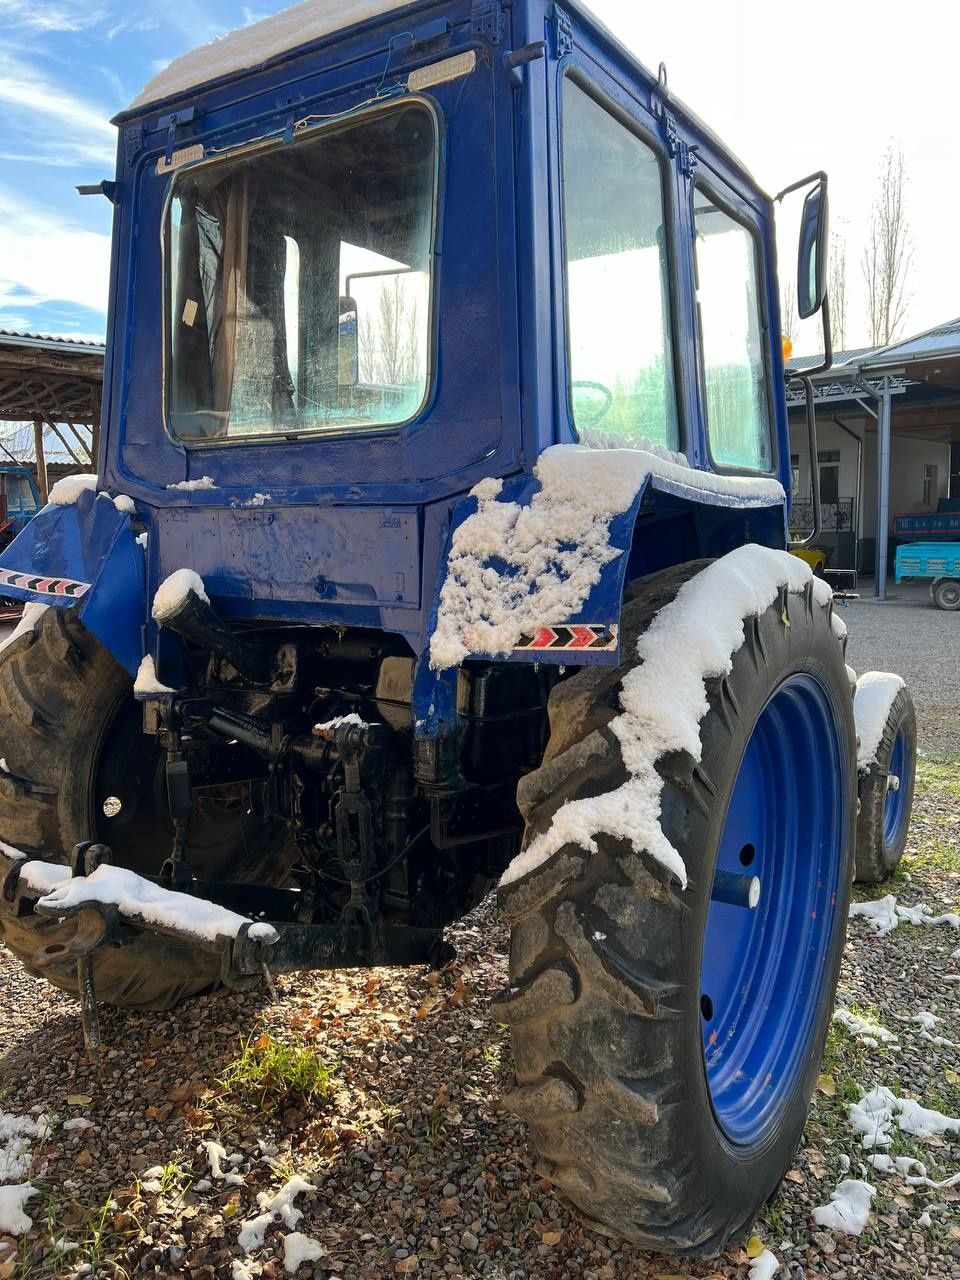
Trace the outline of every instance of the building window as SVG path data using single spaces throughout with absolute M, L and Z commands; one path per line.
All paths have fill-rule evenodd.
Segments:
M 923 469 L 922 506 L 932 509 L 937 506 L 939 493 L 939 485 L 938 466 L 927 464 Z

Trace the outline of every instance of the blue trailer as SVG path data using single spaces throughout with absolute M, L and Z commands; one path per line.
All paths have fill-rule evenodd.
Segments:
M 960 610 L 960 543 L 946 542 L 917 542 L 902 545 L 897 549 L 895 563 L 896 582 L 917 579 L 931 579 L 930 591 L 931 596 L 938 608 L 949 611 Z
M 731 152 L 579 3 L 538 0 L 315 0 L 177 61 L 120 117 L 117 175 L 97 188 L 115 209 L 99 476 L 71 480 L 0 557 L 0 589 L 38 606 L 0 657 L 0 929 L 29 969 L 81 998 L 89 1044 L 97 1045 L 96 1000 L 156 1009 L 225 984 L 259 982 L 264 968 L 446 962 L 444 931 L 496 885 L 512 931 L 509 984 L 493 1013 L 511 1026 L 517 1080 L 505 1103 L 527 1119 L 540 1170 L 592 1219 L 649 1248 L 709 1255 L 743 1234 L 785 1173 L 801 1134 L 833 1008 L 855 862 L 874 828 L 857 830 L 858 785 L 891 791 L 900 829 L 909 815 L 908 752 L 893 794 L 882 741 L 859 773 L 852 691 L 829 589 L 786 551 L 791 473 L 772 200 Z M 803 198 L 797 282 L 800 315 L 826 314 L 827 178 L 818 173 L 793 185 Z M 816 458 L 812 387 L 807 380 L 809 445 Z

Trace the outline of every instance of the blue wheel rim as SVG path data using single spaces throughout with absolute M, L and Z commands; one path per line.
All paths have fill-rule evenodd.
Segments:
M 888 788 L 884 798 L 883 821 L 883 839 L 885 847 L 889 850 L 895 847 L 903 833 L 903 828 L 907 818 L 906 794 L 907 790 L 907 771 L 909 763 L 908 745 L 905 727 L 901 725 L 895 737 L 888 765 Z M 889 779 L 895 777 L 899 784 L 896 790 L 890 789 Z
M 824 688 L 808 674 L 795 674 L 782 683 L 767 702 L 744 750 L 724 820 L 704 938 L 701 967 L 701 1017 L 706 1078 L 716 1120 L 732 1144 L 754 1144 L 775 1122 L 809 1060 L 810 1038 L 823 992 L 835 932 L 844 858 L 846 765 L 837 715 Z M 717 899 L 732 877 L 760 879 L 760 899 L 754 910 Z

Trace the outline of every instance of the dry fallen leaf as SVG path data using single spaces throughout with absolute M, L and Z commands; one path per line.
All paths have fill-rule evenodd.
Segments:
M 67 1104 L 73 1106 L 82 1106 L 90 1104 L 93 1100 L 90 1095 L 82 1094 L 73 1094 L 66 1097 Z
M 798 1170 L 790 1169 L 785 1176 L 786 1180 L 790 1181 L 799 1185 L 805 1185 L 806 1180 L 803 1174 Z
M 748 1258 L 753 1259 L 758 1257 L 763 1252 L 765 1247 L 763 1241 L 756 1235 L 750 1237 L 746 1243 L 745 1248 Z
M 834 1097 L 836 1094 L 836 1084 L 833 1076 L 829 1074 L 822 1074 L 818 1076 L 817 1089 L 818 1091 L 829 1097 Z
M 419 1265 L 419 1258 L 415 1253 L 407 1257 L 396 1262 L 394 1270 L 397 1275 L 411 1274 L 417 1270 Z
M 143 1067 L 148 1070 L 152 1068 L 156 1065 L 156 1058 L 149 1057 L 143 1059 L 142 1062 Z
M 0 1263 L 0 1280 L 8 1280 L 8 1278 L 13 1276 L 17 1265 L 17 1260 L 15 1259 L 6 1262 Z
M 549 1231 L 543 1233 L 541 1237 L 542 1243 L 546 1245 L 554 1245 L 560 1243 L 562 1236 L 562 1232 L 556 1231 Z
M 960 1083 L 960 1074 L 949 1068 L 944 1071 L 945 1078 L 948 1083 L 955 1084 Z

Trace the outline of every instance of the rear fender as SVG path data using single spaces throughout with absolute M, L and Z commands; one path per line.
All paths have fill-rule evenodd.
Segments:
M 133 535 L 129 513 L 118 510 L 109 497 L 85 489 L 73 505 L 46 505 L 0 556 L 0 594 L 29 602 L 64 608 L 76 608 L 85 625 L 132 676 L 136 674 L 142 655 L 142 634 L 145 618 L 145 591 L 144 556 Z

